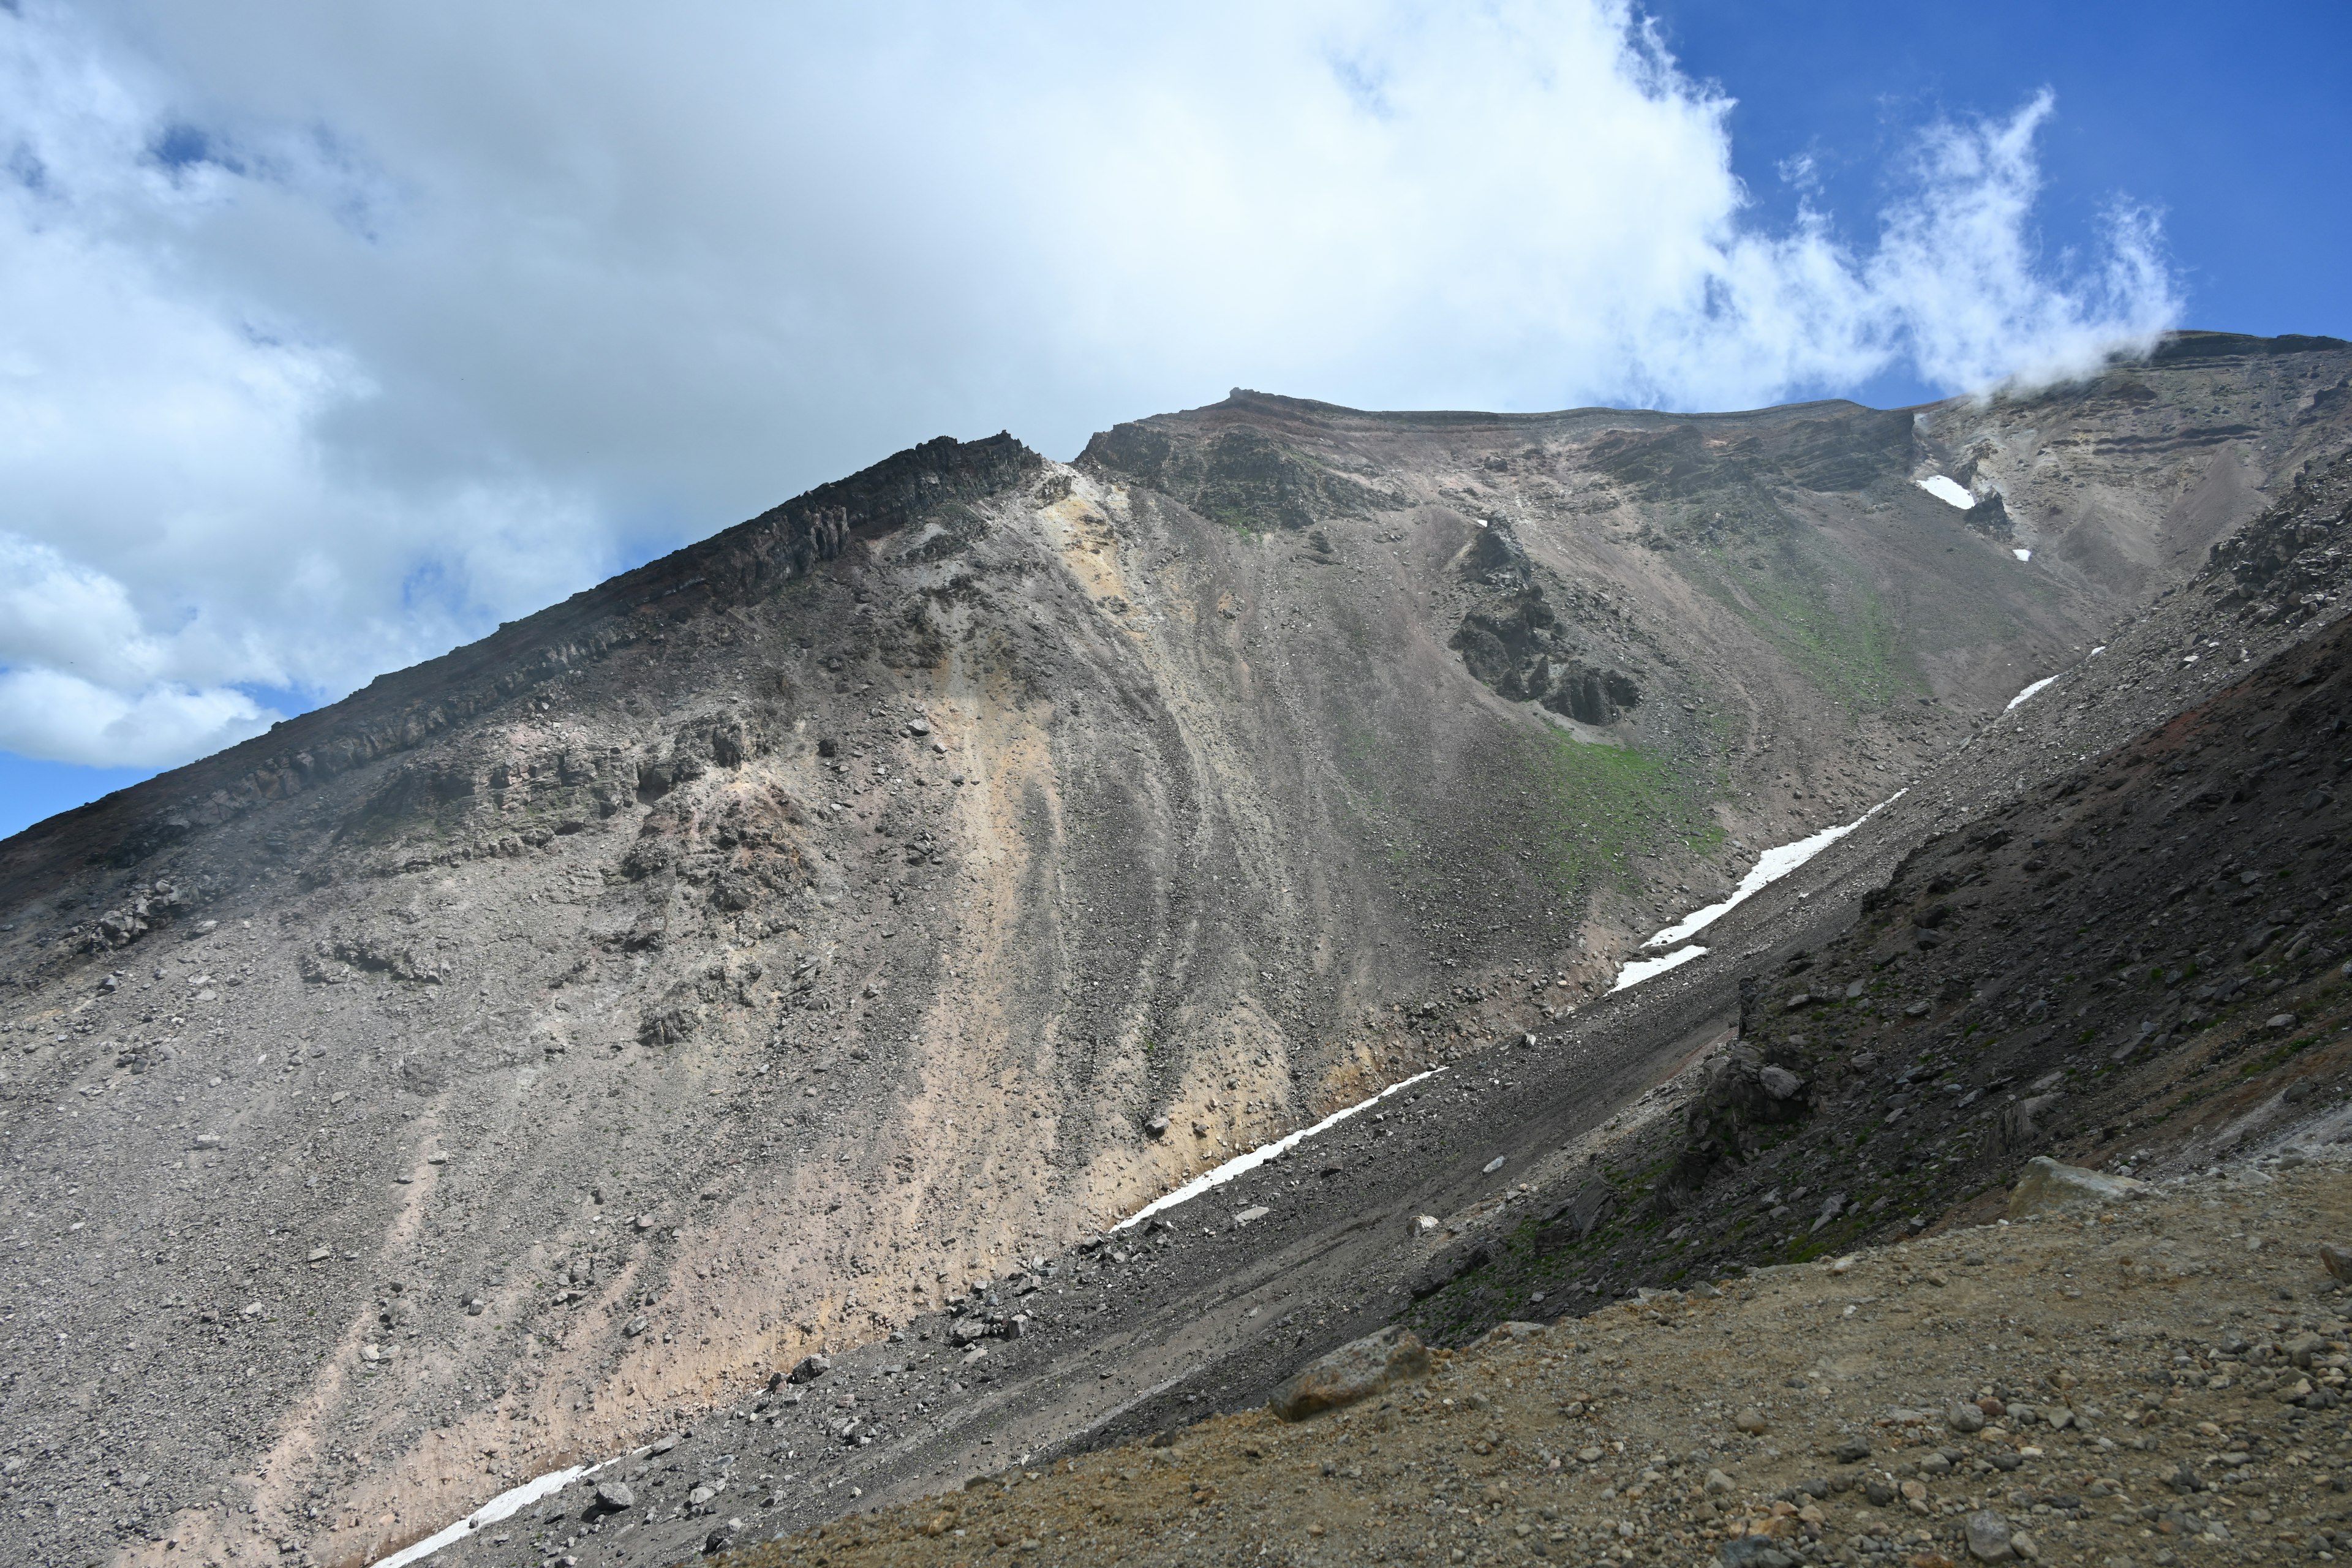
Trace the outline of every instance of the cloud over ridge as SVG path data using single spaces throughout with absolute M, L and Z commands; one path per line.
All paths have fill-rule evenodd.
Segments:
M 1745 406 L 1849 389 L 1895 365 L 1951 391 L 2076 373 L 2170 326 L 2181 308 L 2153 216 L 2119 205 L 2095 255 L 2048 257 L 2037 247 L 2035 137 L 2055 108 L 2045 95 L 1992 120 L 1922 126 L 1902 190 L 1862 244 L 1820 210 L 1768 230 L 1732 170 L 1726 97 L 1684 74 L 1621 5 L 1201 6 L 1149 17 L 1045 3 L 1012 16 L 893 4 L 812 16 L 763 6 L 646 14 L 590 5 L 182 8 L 26 3 L 0 15 L 0 749 L 60 761 L 164 766 L 266 729 L 278 692 L 322 700 L 919 438 L 1008 428 L 1060 455 L 1104 424 L 1254 384 L 1364 406 Z

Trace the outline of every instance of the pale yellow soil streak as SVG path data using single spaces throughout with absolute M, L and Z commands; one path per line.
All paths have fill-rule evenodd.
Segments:
M 1069 471 L 1073 483 L 1069 495 L 1035 511 L 1038 525 L 1073 574 L 1097 601 L 1115 597 L 1135 607 L 1136 598 L 1126 574 L 1118 534 L 1112 524 L 1111 508 L 1124 508 L 1124 494 L 1108 490 L 1082 476 Z M 1131 622 L 1128 627 L 1132 635 L 1142 635 Z
M 256 1510 L 251 1516 L 225 1516 L 203 1510 L 182 1510 L 167 1535 L 178 1547 L 151 1542 L 131 1548 L 120 1561 L 142 1563 L 186 1563 L 223 1551 L 275 1554 L 269 1537 L 232 1521 L 299 1512 L 304 1503 L 293 1479 L 316 1466 L 321 1445 L 321 1429 L 354 1399 L 353 1373 L 367 1342 L 396 1345 L 396 1354 L 376 1376 L 393 1384 L 400 1394 L 378 1401 L 383 1412 L 369 1446 L 406 1447 L 385 1439 L 388 1427 L 404 1422 L 411 1399 L 433 1370 L 374 1323 L 372 1297 L 363 1301 L 303 1394 L 287 1411 L 276 1440 L 251 1476 L 237 1478 L 236 1484 L 249 1496 Z M 331 1565 L 358 1563 L 425 1533 L 470 1507 L 474 1488 L 459 1486 L 447 1475 L 425 1479 L 423 1454 L 412 1449 L 410 1458 L 375 1467 L 373 1479 L 339 1503 L 323 1558 Z M 443 1167 L 428 1163 L 421 1152 L 409 1171 L 408 1191 L 377 1247 L 372 1273 L 400 1278 L 403 1259 L 415 1247 Z M 416 1122 L 419 1151 L 437 1147 L 436 1119 L 429 1110 Z

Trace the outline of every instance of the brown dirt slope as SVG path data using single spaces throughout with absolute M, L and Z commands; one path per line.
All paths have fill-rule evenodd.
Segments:
M 2011 1543 L 1996 1560 L 2090 1564 L 2325 1559 L 2352 1542 L 2352 1420 L 2341 1400 L 2351 1329 L 2342 1288 L 2319 1267 L 2315 1244 L 2352 1232 L 2352 1174 L 2338 1153 L 2315 1162 L 2294 1154 L 2167 1184 L 2135 1201 L 1979 1226 L 1757 1274 L 1721 1291 L 1667 1291 L 1548 1329 L 1524 1324 L 1440 1358 L 1430 1374 L 1349 1409 L 1290 1426 L 1260 1411 L 1215 1418 L 1146 1444 L 976 1478 L 961 1489 L 718 1557 L 725 1568 L 989 1563 L 1419 1563 L 1800 1562 L 1942 1567 L 1974 1562 L 1968 1538 Z M 540 1521 L 514 1548 L 560 1552 L 576 1535 L 627 1529 L 625 1514 Z

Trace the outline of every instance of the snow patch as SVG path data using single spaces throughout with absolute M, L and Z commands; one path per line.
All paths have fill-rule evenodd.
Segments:
M 2015 559 L 2021 563 L 2030 562 L 2033 552 L 2031 548 L 2013 548 L 2011 552 Z
M 2012 710 L 2054 682 L 2059 677 L 2053 676 L 2037 680 L 2025 687 L 2006 704 L 2004 711 Z
M 1710 949 L 1694 944 L 1654 959 L 1631 961 L 1622 966 L 1611 989 L 1612 993 L 1622 990 L 1705 955 Z
M 1967 489 L 1949 478 L 1939 474 L 1915 482 L 1922 489 L 1956 508 L 1966 510 L 1977 505 L 1977 498 Z
M 613 1460 L 589 1466 L 576 1466 L 545 1475 L 502 1493 L 457 1522 L 376 1563 L 373 1568 L 403 1568 L 463 1539 L 480 1527 L 507 1519 L 523 1508 L 562 1489 L 572 1481 L 599 1470 Z
M 1794 842 L 1764 852 L 1727 900 L 1696 910 L 1682 921 L 1653 935 L 1643 944 L 1644 948 L 1669 946 L 1685 941 L 1774 881 L 1788 875 L 1908 792 L 1899 791 L 1850 824 L 1833 826 Z M 1630 983 L 1621 975 L 1618 989 Z
M 1181 1204 L 1231 1181 L 1404 1089 L 1449 1069 L 1439 1068 L 1411 1076 L 1360 1102 L 1338 1110 L 1318 1122 L 1230 1160 L 1150 1204 L 1111 1227 L 1114 1232 L 1127 1229 L 1157 1213 Z

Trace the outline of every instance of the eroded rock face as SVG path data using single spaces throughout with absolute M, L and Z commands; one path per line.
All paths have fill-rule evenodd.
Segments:
M 1449 641 L 1471 674 L 1507 700 L 1529 701 L 1591 725 L 1608 725 L 1642 701 L 1642 689 L 1633 676 L 1596 657 L 1585 637 L 1556 613 L 1545 594 L 1547 570 L 1531 560 L 1508 521 L 1480 520 L 1478 535 L 1465 552 L 1461 569 L 1463 580 L 1487 591 L 1480 606 L 1468 612 Z
M 1321 1412 L 1354 1404 L 1426 1373 L 1430 1364 L 1429 1352 L 1410 1331 L 1391 1328 L 1341 1347 L 1308 1365 L 1279 1388 L 1268 1402 L 1268 1408 L 1283 1421 L 1297 1422 Z

